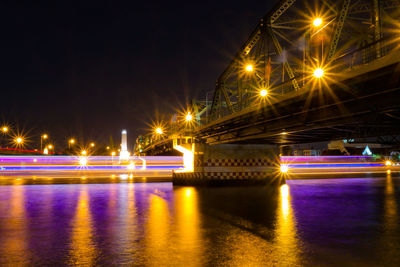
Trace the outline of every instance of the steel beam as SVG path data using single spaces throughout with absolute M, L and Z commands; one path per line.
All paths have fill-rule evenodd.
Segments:
M 337 47 L 340 40 L 341 34 L 344 24 L 345 20 L 347 16 L 351 0 L 344 0 L 342 6 L 341 10 L 337 19 L 335 28 L 331 42 L 329 50 L 327 57 L 327 62 L 330 62 L 333 58 L 336 52 Z
M 283 64 L 286 71 L 292 83 L 292 84 L 296 91 L 299 90 L 299 86 L 292 70 L 290 64 L 286 61 L 284 61 Z M 278 54 L 281 55 L 283 50 L 277 38 L 273 32 L 273 30 L 270 26 L 269 29 L 269 33 L 273 42 L 275 48 Z

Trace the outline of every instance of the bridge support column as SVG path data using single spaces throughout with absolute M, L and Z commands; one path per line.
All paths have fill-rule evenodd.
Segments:
M 280 178 L 278 161 L 279 155 L 279 146 L 263 145 L 215 145 L 211 146 L 203 144 L 195 144 L 192 149 L 194 161 L 193 167 L 193 171 L 177 171 L 173 173 L 173 185 L 215 185 L 219 186 L 232 185 L 245 185 L 268 184 L 279 185 L 285 182 Z

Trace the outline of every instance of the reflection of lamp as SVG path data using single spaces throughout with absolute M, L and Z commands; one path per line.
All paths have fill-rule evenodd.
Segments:
M 283 184 L 280 189 L 282 198 L 284 198 L 288 197 L 289 193 L 289 189 L 287 184 Z

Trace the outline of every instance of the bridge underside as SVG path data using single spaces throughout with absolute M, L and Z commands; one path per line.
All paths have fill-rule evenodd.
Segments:
M 306 143 L 345 138 L 371 137 L 400 134 L 400 100 L 399 63 L 389 62 L 394 57 L 388 57 L 386 62 L 377 62 L 377 69 L 370 71 L 360 70 L 346 76 L 342 80 L 333 77 L 337 82 L 316 85 L 305 90 L 297 91 L 283 97 L 279 95 L 279 101 L 273 100 L 225 117 L 202 127 L 195 133 L 196 137 L 206 143 L 211 144 L 231 143 L 284 144 Z M 366 69 L 371 69 L 371 66 L 365 66 Z M 364 73 L 360 75 L 356 73 Z

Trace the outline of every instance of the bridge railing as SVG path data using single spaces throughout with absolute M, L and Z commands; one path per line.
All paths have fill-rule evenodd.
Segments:
M 378 59 L 387 55 L 394 50 L 399 48 L 398 43 L 388 38 L 383 38 L 379 40 L 371 43 L 356 50 L 347 53 L 337 58 L 333 63 L 335 65 L 342 69 L 353 69 L 358 66 L 370 63 Z

